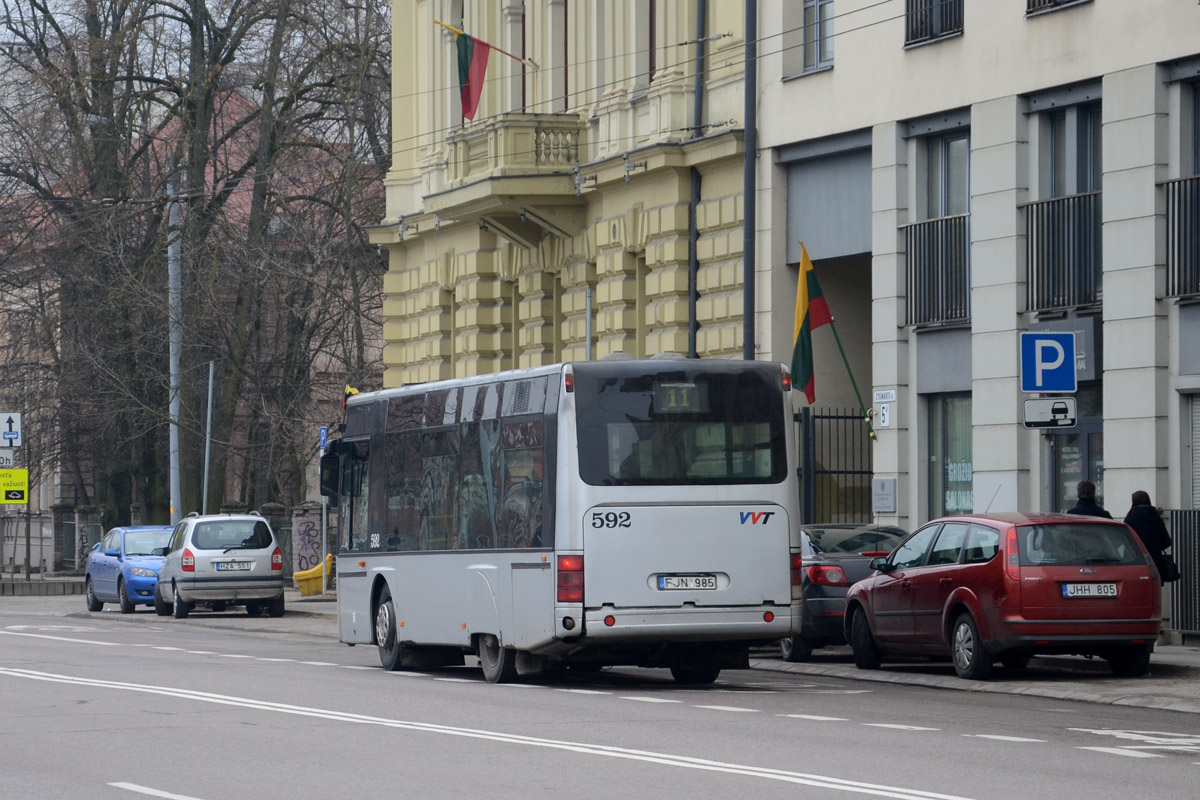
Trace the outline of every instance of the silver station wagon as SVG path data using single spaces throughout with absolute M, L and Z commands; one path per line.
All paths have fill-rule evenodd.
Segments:
M 181 619 L 199 605 L 218 612 L 235 605 L 244 606 L 248 615 L 255 616 L 265 612 L 274 618 L 284 615 L 283 553 L 266 519 L 257 513 L 202 515 L 192 513 L 176 525 L 165 553 L 154 598 L 155 611 L 161 616 L 173 615 Z

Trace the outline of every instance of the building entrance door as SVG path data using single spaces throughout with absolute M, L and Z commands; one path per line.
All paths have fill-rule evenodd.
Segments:
M 1077 483 L 1086 479 L 1095 483 L 1097 490 L 1097 502 L 1103 507 L 1103 439 L 1101 418 L 1079 419 L 1077 426 L 1072 430 L 1058 432 L 1052 437 L 1054 472 L 1052 508 L 1057 511 L 1065 511 L 1075 505 Z

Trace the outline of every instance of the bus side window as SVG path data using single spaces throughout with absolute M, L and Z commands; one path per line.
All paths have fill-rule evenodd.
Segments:
M 383 528 L 386 533 L 384 545 L 387 551 L 411 551 L 419 548 L 418 533 L 420 529 L 419 506 L 423 470 L 420 449 L 420 433 L 416 430 L 406 430 L 398 433 L 389 433 L 387 437 L 388 448 L 386 518 Z

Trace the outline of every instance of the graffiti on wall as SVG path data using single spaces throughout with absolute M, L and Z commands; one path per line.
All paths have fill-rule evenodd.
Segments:
M 303 571 L 319 565 L 322 561 L 324 548 L 321 539 L 321 508 L 295 508 L 292 518 L 292 558 L 293 572 Z

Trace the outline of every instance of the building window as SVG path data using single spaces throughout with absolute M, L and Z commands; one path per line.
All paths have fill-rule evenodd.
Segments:
M 1046 111 L 1041 115 L 1040 128 L 1045 143 L 1040 147 L 1039 187 L 1044 200 L 1026 205 L 1027 239 L 1027 279 L 1029 310 L 1037 311 L 1093 305 L 1100 301 L 1102 264 L 1101 233 L 1102 132 L 1100 103 L 1082 103 Z
M 906 45 L 918 44 L 962 33 L 963 29 L 963 0 L 907 0 L 906 11 Z
M 1091 0 L 1027 0 L 1027 15 L 1037 14 L 1042 12 L 1053 11 L 1063 7 L 1073 6 L 1091 2 Z
M 952 514 L 973 513 L 972 403 L 970 394 L 946 394 L 928 396 L 929 448 L 929 518 Z
M 1182 113 L 1181 138 L 1184 144 L 1181 150 L 1181 177 L 1164 183 L 1166 201 L 1166 297 L 1188 297 L 1200 294 L 1200 83 L 1184 86 Z
M 926 137 L 923 141 L 925 152 L 926 220 L 905 226 L 908 291 L 908 323 L 913 325 L 966 321 L 969 317 L 970 282 L 969 277 L 969 136 L 966 130 L 957 130 L 951 133 Z
M 803 11 L 804 53 L 804 71 L 809 72 L 832 67 L 834 50 L 833 15 L 833 0 L 804 0 Z

